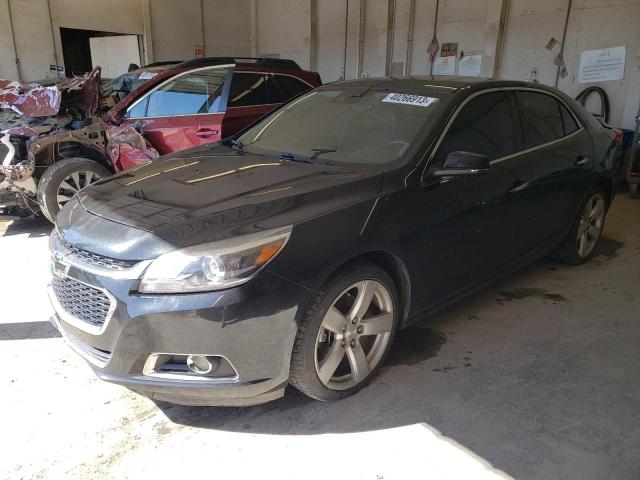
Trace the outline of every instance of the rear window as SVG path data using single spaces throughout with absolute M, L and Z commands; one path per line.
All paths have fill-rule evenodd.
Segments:
M 579 126 L 576 122 L 574 117 L 562 103 L 559 103 L 560 108 L 564 127 L 564 131 L 565 135 L 569 135 L 579 129 Z
M 294 77 L 286 75 L 281 75 L 279 74 L 275 76 L 276 83 L 283 95 L 283 101 L 287 101 L 292 98 L 297 96 L 313 88 L 306 83 Z
M 542 93 L 518 91 L 517 95 L 523 131 L 524 148 L 527 149 L 556 140 L 564 136 L 564 126 L 559 102 L 552 96 Z
M 265 73 L 234 72 L 232 79 L 227 107 L 240 107 L 258 105 L 263 105 L 283 102 L 283 96 L 279 91 L 274 83 L 273 75 Z

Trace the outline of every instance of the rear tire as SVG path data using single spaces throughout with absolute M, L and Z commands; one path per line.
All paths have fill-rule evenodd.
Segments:
M 330 278 L 308 307 L 299 325 L 291 358 L 290 383 L 307 396 L 323 401 L 333 401 L 352 395 L 368 383 L 383 363 L 394 338 L 400 313 L 397 289 L 388 274 L 378 266 L 368 263 L 357 263 L 339 271 Z
M 587 196 L 580 209 L 577 217 L 567 237 L 557 251 L 555 256 L 561 261 L 573 265 L 579 265 L 588 261 L 594 256 L 596 246 L 600 239 L 604 224 L 606 213 L 606 193 L 600 188 L 594 188 Z
M 48 167 L 40 179 L 37 189 L 37 198 L 42 214 L 53 224 L 60 208 L 80 190 L 100 179 L 112 175 L 107 169 L 94 160 L 83 158 L 70 158 L 58 162 Z

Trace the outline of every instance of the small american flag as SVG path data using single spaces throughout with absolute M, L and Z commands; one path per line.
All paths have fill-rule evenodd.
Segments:
M 427 49 L 432 61 L 434 61 L 433 60 L 437 54 L 439 48 L 439 44 L 437 39 L 435 35 L 434 35 Z

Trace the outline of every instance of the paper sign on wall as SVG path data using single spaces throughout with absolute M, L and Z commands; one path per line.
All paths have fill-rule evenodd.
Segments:
M 626 46 L 615 47 L 595 50 L 584 51 L 581 53 L 579 73 L 578 79 L 579 83 L 585 83 L 609 81 L 620 80 L 624 79 L 624 74 L 626 50 Z
M 457 56 L 458 43 L 443 43 L 441 49 L 441 53 L 439 54 L 443 57 L 453 56 Z
M 456 56 L 449 56 L 447 57 L 436 57 L 433 64 L 433 75 L 455 75 L 455 70 Z
M 482 55 L 476 54 L 478 55 L 467 55 L 460 59 L 459 64 L 459 76 L 465 76 L 476 77 L 480 76 L 481 67 L 482 59 Z

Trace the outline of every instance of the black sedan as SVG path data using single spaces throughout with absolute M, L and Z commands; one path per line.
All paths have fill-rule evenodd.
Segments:
M 337 400 L 361 389 L 383 363 L 398 328 L 406 327 L 420 314 L 433 312 L 502 275 L 550 253 L 571 264 L 580 264 L 592 257 L 614 194 L 611 171 L 617 136 L 570 98 L 554 89 L 528 83 L 499 81 L 441 81 L 431 78 L 384 78 L 330 84 L 302 95 L 231 139 L 172 155 L 103 180 L 81 192 L 61 212 L 50 241 L 53 276 L 48 292 L 56 311 L 54 322 L 69 344 L 92 365 L 98 376 L 160 400 L 184 404 L 249 405 L 282 397 L 287 383 L 318 400 Z

